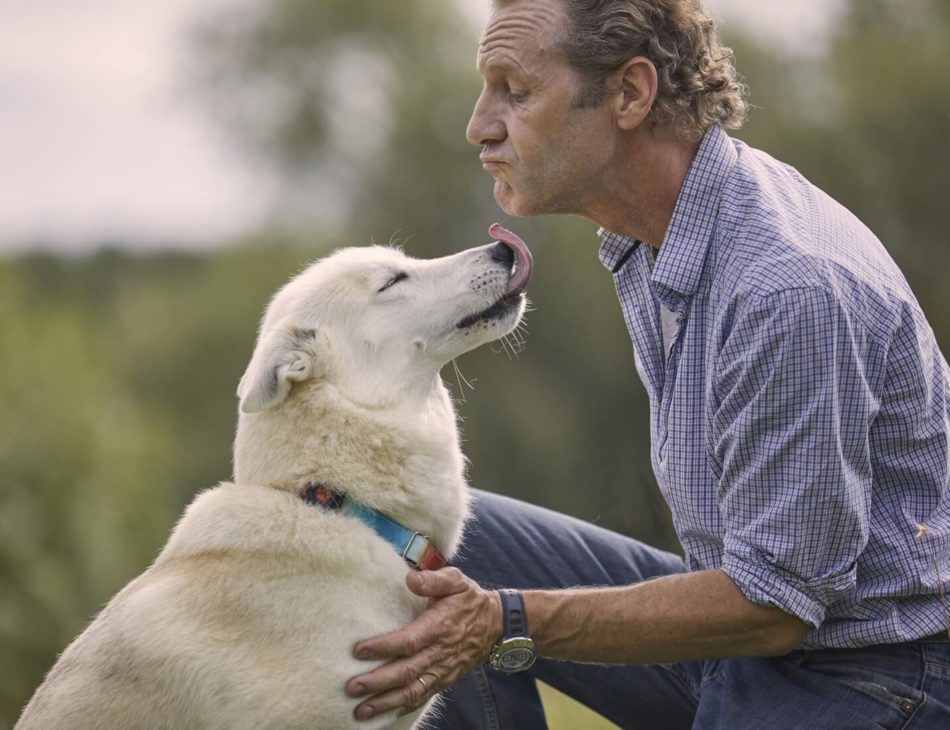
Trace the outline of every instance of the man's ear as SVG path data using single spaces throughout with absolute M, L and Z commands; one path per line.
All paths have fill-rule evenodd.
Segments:
M 262 334 L 249 364 L 239 384 L 237 392 L 242 413 L 253 413 L 277 406 L 288 396 L 292 383 L 305 381 L 313 377 L 318 377 L 324 374 L 328 343 L 325 334 L 318 330 L 301 328 L 289 323 L 282 323 Z
M 658 76 L 656 68 L 652 61 L 641 56 L 630 59 L 619 67 L 613 74 L 610 80 L 610 88 L 618 90 L 615 102 L 615 112 L 618 125 L 625 130 L 635 129 L 646 119 L 653 107 L 658 91 Z

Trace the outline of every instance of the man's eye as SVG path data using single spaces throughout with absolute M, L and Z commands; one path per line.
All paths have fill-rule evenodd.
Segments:
M 378 294 L 382 292 L 389 288 L 398 282 L 409 278 L 408 274 L 404 272 L 399 272 L 378 290 Z
M 513 103 L 519 104 L 524 102 L 528 97 L 528 93 L 524 91 L 517 92 L 513 90 L 509 89 L 507 92 L 508 99 Z

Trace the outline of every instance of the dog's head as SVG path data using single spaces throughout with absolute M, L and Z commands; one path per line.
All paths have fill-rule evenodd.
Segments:
M 334 386 L 350 399 L 368 407 L 384 405 L 430 385 L 442 366 L 460 354 L 509 333 L 517 326 L 525 310 L 525 289 L 532 272 L 532 258 L 525 244 L 515 235 L 496 225 L 489 231 L 500 241 L 434 260 L 414 260 L 395 248 L 377 246 L 343 249 L 307 268 L 276 293 L 264 316 L 254 354 L 237 390 L 243 413 L 254 413 L 279 406 L 289 395 L 294 384 L 318 378 Z

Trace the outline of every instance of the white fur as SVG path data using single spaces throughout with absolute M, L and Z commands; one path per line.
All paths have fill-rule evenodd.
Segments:
M 239 388 L 241 409 L 234 449 L 234 481 L 202 492 L 187 509 L 155 563 L 125 587 L 63 653 L 26 708 L 17 729 L 154 728 L 411 728 L 420 720 L 423 710 L 399 718 L 391 714 L 358 724 L 351 715 L 357 703 L 343 694 L 347 679 L 375 666 L 351 657 L 355 642 L 405 626 L 425 603 L 405 588 L 406 564 L 390 546 L 360 521 L 305 504 L 298 492 L 314 481 L 334 487 L 433 539 L 446 556 L 456 551 L 467 512 L 466 486 L 454 410 L 438 372 L 451 358 L 512 330 L 524 311 L 523 297 L 502 316 L 460 329 L 458 322 L 500 300 L 511 274 L 484 246 L 437 260 L 414 260 L 388 247 L 344 249 L 304 270 L 273 297 L 262 323 L 257 346 Z M 383 289 L 400 272 L 409 277 Z

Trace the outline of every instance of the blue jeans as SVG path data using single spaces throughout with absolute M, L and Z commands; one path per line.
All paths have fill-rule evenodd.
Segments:
M 533 730 L 547 727 L 535 680 L 539 679 L 581 702 L 624 729 L 780 730 L 787 729 L 829 730 L 881 728 L 950 728 L 950 640 L 944 635 L 909 643 L 841 650 L 795 651 L 782 657 L 721 659 L 662 665 L 595 665 L 540 659 L 529 672 L 505 676 L 483 665 L 446 692 L 441 716 L 431 727 L 455 730 Z M 545 509 L 484 492 L 475 492 L 474 515 L 462 552 L 452 563 L 485 587 L 542 588 L 627 584 L 686 570 L 680 558 L 607 530 Z

